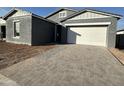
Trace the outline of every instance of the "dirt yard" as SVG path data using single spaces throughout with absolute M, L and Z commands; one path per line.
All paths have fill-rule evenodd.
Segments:
M 19 62 L 32 57 L 35 56 L 40 53 L 40 54 L 46 51 L 55 47 L 55 45 L 48 45 L 38 46 L 34 46 L 22 45 L 9 43 L 3 42 L 0 41 L 0 69 L 7 67 Z
M 110 48 L 109 50 L 119 61 L 121 63 L 124 65 L 124 54 L 123 50 L 120 50 L 116 48 Z

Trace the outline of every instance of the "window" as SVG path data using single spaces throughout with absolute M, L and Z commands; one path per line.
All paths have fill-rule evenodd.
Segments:
M 14 37 L 19 37 L 20 35 L 20 21 L 15 21 L 14 24 Z
M 59 18 L 67 17 L 66 16 L 66 11 L 61 12 L 59 14 Z

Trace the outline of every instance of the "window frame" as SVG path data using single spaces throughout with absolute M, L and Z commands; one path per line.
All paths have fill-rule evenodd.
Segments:
M 13 23 L 13 38 L 18 39 L 20 38 L 20 20 L 14 20 Z M 18 22 L 19 22 L 19 36 L 15 36 L 15 23 Z
M 63 18 L 67 16 L 67 11 L 61 11 L 63 12 L 59 12 L 59 18 Z M 66 14 L 64 16 L 60 14 Z

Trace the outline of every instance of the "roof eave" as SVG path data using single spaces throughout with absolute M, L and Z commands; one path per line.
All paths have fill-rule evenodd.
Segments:
M 120 19 L 124 17 L 122 15 L 114 14 L 106 12 L 94 10 L 87 9 L 86 11 L 99 13 L 103 14 L 114 17 Z
M 118 32 L 124 31 L 124 29 L 122 29 L 120 30 L 115 31 Z
M 14 12 L 19 11 L 17 10 L 25 11 L 25 10 L 20 9 L 16 8 L 12 8 L 6 15 L 2 17 L 5 21 L 9 15 Z M 31 14 L 33 13 L 27 11 L 25 12 L 27 12 Z
M 32 16 L 39 18 L 45 21 L 47 21 L 54 24 L 59 24 L 55 22 L 51 20 L 50 20 L 38 15 L 32 13 Z
M 78 12 L 73 15 L 62 20 L 60 21 L 63 22 L 67 20 L 80 14 L 81 13 L 86 12 L 86 11 L 99 13 L 110 16 L 117 18 L 118 20 L 124 17 L 121 15 L 114 14 L 106 12 L 94 10 L 89 9 L 85 9 L 83 10 L 82 10 Z
M 2 19 L 6 20 L 9 15 L 15 11 L 16 11 L 15 8 L 12 8 L 7 14 L 2 17 Z

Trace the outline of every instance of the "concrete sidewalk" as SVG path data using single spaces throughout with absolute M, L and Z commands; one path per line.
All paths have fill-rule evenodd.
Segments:
M 18 86 L 18 84 L 14 81 L 0 74 L 0 86 Z

